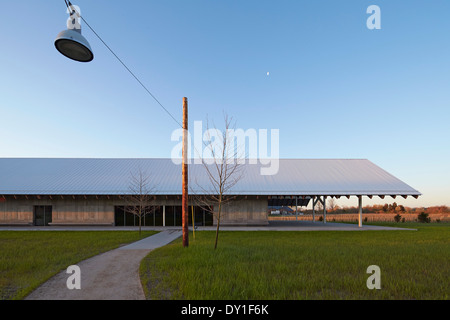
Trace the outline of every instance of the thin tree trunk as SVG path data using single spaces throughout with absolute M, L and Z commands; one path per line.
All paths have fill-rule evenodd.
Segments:
M 215 241 L 215 245 L 214 249 L 217 249 L 218 240 L 219 230 L 221 215 L 221 196 L 219 196 L 218 216 L 217 223 L 216 234 Z
M 218 218 L 217 226 L 216 231 L 215 244 L 214 249 L 217 249 L 218 239 L 219 230 L 220 218 Z
M 139 237 L 141 237 L 141 222 L 142 214 L 142 210 L 140 207 L 139 218 Z

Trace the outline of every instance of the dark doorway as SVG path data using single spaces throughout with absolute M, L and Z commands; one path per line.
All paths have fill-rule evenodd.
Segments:
M 52 206 L 34 206 L 34 210 L 33 221 L 35 226 L 48 226 L 52 221 Z

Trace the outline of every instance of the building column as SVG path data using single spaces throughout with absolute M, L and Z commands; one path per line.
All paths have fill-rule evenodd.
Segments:
M 316 200 L 314 196 L 312 199 L 313 200 L 312 203 L 313 209 L 312 207 L 313 220 L 311 221 L 315 222 L 315 210 Z
M 324 225 L 326 222 L 326 196 L 323 196 L 323 221 Z
M 358 196 L 359 210 L 359 227 L 362 227 L 362 196 Z
M 165 205 L 163 205 L 163 225 L 165 228 Z

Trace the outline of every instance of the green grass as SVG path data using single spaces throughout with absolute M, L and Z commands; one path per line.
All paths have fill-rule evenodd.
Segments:
M 196 241 L 190 235 L 190 248 L 183 248 L 180 240 L 153 251 L 141 262 L 141 279 L 148 299 L 236 299 L 240 300 L 344 299 L 448 299 L 450 287 L 450 226 L 446 224 L 403 223 L 404 227 L 417 228 L 417 231 L 336 231 L 286 232 L 267 231 L 255 232 L 220 232 L 218 249 L 214 251 L 214 232 L 196 232 Z M 369 276 L 366 272 L 369 265 L 378 265 L 381 270 L 381 290 L 369 290 L 365 284 Z
M 71 265 L 98 254 L 118 247 L 123 244 L 129 243 L 140 239 L 138 231 L 61 231 L 0 231 L 0 300 L 13 299 L 21 299 L 51 277 Z M 157 233 L 142 231 L 142 237 Z

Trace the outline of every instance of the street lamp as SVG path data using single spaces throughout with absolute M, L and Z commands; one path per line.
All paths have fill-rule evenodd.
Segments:
M 80 14 L 78 10 L 69 2 L 69 6 L 68 7 L 70 16 L 67 22 L 67 29 L 60 32 L 57 36 L 55 42 L 55 46 L 58 51 L 65 56 L 73 60 L 81 62 L 89 62 L 93 60 L 94 56 L 90 46 L 87 40 L 82 36 L 81 31 L 81 26 L 79 22 Z

